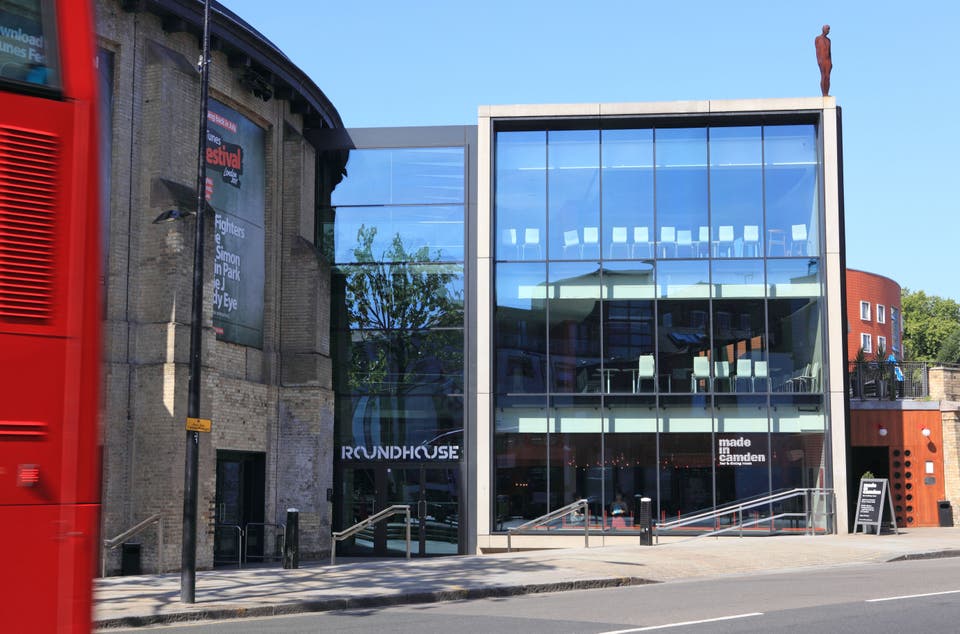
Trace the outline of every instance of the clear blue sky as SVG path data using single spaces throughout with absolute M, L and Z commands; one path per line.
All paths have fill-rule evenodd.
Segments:
M 607 102 L 819 96 L 819 77 L 813 41 L 824 23 L 830 23 L 834 65 L 831 90 L 843 110 L 847 266 L 891 277 L 904 287 L 960 301 L 960 26 L 960 3 L 950 0 L 852 2 L 800 0 L 654 2 L 650 0 L 446 0 L 416 1 L 222 0 L 229 7 L 274 43 L 328 95 L 348 127 L 475 124 L 478 104 Z

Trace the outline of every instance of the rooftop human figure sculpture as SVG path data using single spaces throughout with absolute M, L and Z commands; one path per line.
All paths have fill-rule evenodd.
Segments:
M 831 42 L 828 36 L 830 29 L 830 25 L 823 25 L 821 34 L 815 38 L 816 55 L 821 74 L 821 90 L 823 96 L 828 96 L 830 85 L 830 74 L 832 69 Z

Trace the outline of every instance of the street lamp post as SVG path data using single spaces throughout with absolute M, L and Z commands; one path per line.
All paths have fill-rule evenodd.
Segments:
M 205 157 L 208 108 L 210 0 L 204 0 L 202 51 L 199 65 L 201 77 L 200 116 L 198 144 L 195 223 L 196 231 L 194 247 L 188 395 L 188 418 L 200 418 L 201 342 L 202 333 L 205 230 L 205 179 L 206 161 Z M 195 598 L 199 433 L 188 429 L 186 433 L 181 566 L 181 603 L 195 603 Z

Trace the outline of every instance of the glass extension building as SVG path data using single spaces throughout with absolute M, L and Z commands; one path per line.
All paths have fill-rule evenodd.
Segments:
M 821 516 L 820 530 L 844 530 L 847 525 L 841 281 L 842 233 L 838 113 L 832 97 L 788 100 L 481 107 L 478 127 L 370 129 L 331 132 L 324 151 L 348 153 L 346 174 L 340 183 L 322 183 L 319 242 L 332 257 L 331 310 L 335 420 L 333 530 L 340 530 L 392 504 L 409 504 L 414 511 L 413 554 L 433 555 L 503 548 L 507 530 L 584 497 L 589 500 L 591 521 L 611 539 L 636 539 L 635 501 L 650 497 L 655 517 L 663 520 L 788 488 L 830 488 L 836 492 L 835 508 Z M 393 524 L 383 523 L 338 547 L 342 553 L 400 554 L 404 544 Z M 557 529 L 522 537 L 520 545 L 556 545 L 582 538 L 582 528 Z
M 830 98 L 802 100 L 482 108 L 478 133 L 480 158 L 476 317 L 479 337 L 477 372 L 478 548 L 501 547 L 503 531 L 584 497 L 590 501 L 590 517 L 611 534 L 631 532 L 635 500 L 646 495 L 660 521 L 788 488 L 834 488 L 838 517 L 824 516 L 821 530 L 845 527 L 842 301 L 840 287 L 842 240 L 836 110 Z M 627 512 L 614 510 L 623 499 Z

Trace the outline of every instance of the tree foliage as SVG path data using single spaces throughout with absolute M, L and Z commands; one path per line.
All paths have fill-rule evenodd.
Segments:
M 946 299 L 919 291 L 912 292 L 904 287 L 902 294 L 902 304 L 905 354 L 908 359 L 918 361 L 938 361 L 943 347 L 960 333 L 960 304 L 951 299 Z
M 950 335 L 946 339 L 940 349 L 936 360 L 941 363 L 960 364 L 960 327 Z
M 408 393 L 434 379 L 443 379 L 444 369 L 462 366 L 462 290 L 456 282 L 463 276 L 461 267 L 441 263 L 439 253 L 431 254 L 427 246 L 408 252 L 401 236 L 397 233 L 384 253 L 376 255 L 374 249 L 377 228 L 361 226 L 358 232 L 358 246 L 353 249 L 354 262 L 346 276 L 346 303 L 354 338 L 352 366 L 349 370 L 353 390 L 399 394 Z

